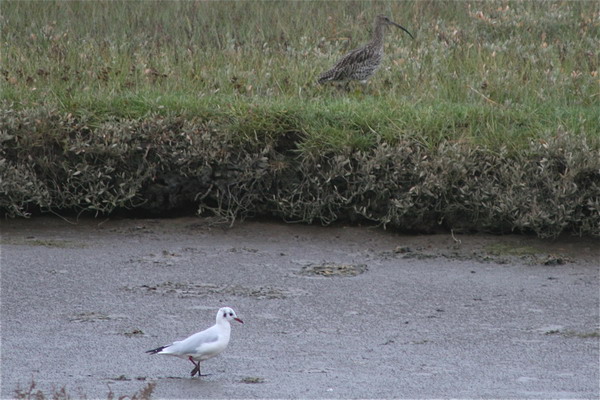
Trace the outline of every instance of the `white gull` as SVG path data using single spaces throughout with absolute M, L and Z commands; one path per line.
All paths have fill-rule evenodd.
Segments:
M 195 366 L 191 373 L 192 378 L 197 373 L 200 377 L 200 362 L 211 358 L 224 351 L 229 342 L 231 329 L 230 321 L 234 320 L 243 323 L 237 316 L 234 310 L 229 307 L 224 307 L 219 309 L 216 316 L 216 324 L 206 330 L 196 333 L 181 341 L 176 341 L 170 344 L 146 351 L 146 353 L 164 355 L 170 355 L 191 361 Z

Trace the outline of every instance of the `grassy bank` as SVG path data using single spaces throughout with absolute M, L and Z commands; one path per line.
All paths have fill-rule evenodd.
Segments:
M 388 30 L 385 64 L 369 88 L 376 97 L 413 103 L 452 102 L 478 105 L 497 104 L 501 106 L 531 105 L 554 108 L 598 104 L 598 40 L 600 36 L 599 7 L 596 2 L 427 2 L 193 2 L 121 2 L 5 1 L 2 6 L 3 73 L 8 84 L 4 96 L 26 104 L 52 101 L 69 106 L 86 99 L 108 99 L 125 94 L 180 93 L 197 96 L 233 96 L 240 101 L 268 96 L 289 97 L 307 101 L 330 98 L 333 94 L 314 85 L 315 77 L 345 52 L 368 39 L 373 16 L 381 12 L 391 16 L 415 34 L 415 41 L 398 30 Z
M 408 136 L 388 140 L 376 132 L 339 130 L 345 136 L 335 143 L 332 131 L 325 135 L 329 144 L 311 142 L 303 131 L 308 122 L 298 115 L 270 109 L 267 118 L 260 107 L 210 118 L 151 115 L 141 118 L 114 117 L 99 123 L 94 117 L 84 117 L 52 110 L 0 110 L 0 120 L 7 134 L 3 138 L 3 159 L 0 165 L 1 185 L 0 207 L 10 216 L 26 215 L 30 210 L 55 211 L 86 211 L 102 215 L 124 209 L 135 209 L 160 214 L 186 209 L 218 215 L 231 222 L 248 216 L 269 215 L 296 222 L 369 221 L 398 229 L 425 232 L 441 227 L 458 231 L 533 232 L 543 237 L 569 232 L 587 235 L 600 235 L 600 150 L 581 135 L 563 132 L 551 138 L 534 140 L 516 150 L 503 146 L 495 149 L 463 141 L 442 140 L 435 145 L 421 141 L 422 136 Z
M 2 57 L 0 205 L 8 215 L 24 215 L 29 210 L 88 210 L 106 213 L 125 207 L 146 207 L 156 211 L 190 204 L 201 210 L 210 209 L 231 219 L 246 215 L 267 214 L 305 222 L 363 218 L 402 228 L 429 230 L 434 226 L 501 231 L 524 230 L 550 237 L 564 231 L 599 234 L 600 78 L 599 74 L 600 6 L 595 2 L 195 2 L 54 2 L 4 1 L 1 7 Z M 415 41 L 398 30 L 388 30 L 385 63 L 366 88 L 355 85 L 348 91 L 315 84 L 316 77 L 346 51 L 368 40 L 373 15 L 387 14 L 415 34 Z M 157 194 L 157 182 L 183 190 L 186 195 Z M 227 183 L 214 174 L 227 172 Z M 230 177 L 236 167 L 242 175 Z

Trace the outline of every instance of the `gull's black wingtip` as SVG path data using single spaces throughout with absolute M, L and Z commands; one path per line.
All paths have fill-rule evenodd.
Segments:
M 169 346 L 163 346 L 150 350 L 149 350 L 144 353 L 155 354 L 160 352 Z

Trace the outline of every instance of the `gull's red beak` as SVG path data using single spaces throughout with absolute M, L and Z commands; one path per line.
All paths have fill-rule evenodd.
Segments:
M 240 319 L 236 317 L 236 318 L 233 319 L 243 324 L 243 321 Z

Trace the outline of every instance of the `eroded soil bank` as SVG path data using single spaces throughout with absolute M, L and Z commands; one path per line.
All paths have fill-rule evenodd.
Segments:
M 154 396 L 162 398 L 216 398 L 430 397 L 599 398 L 599 256 L 597 240 L 568 238 L 550 242 L 524 236 L 448 235 L 407 236 L 366 227 L 321 227 L 250 221 L 231 228 L 211 227 L 208 220 L 193 218 L 161 220 L 80 220 L 75 226 L 57 218 L 3 221 L 1 249 L 2 398 L 14 397 L 16 387 L 27 388 L 32 380 L 47 395 L 64 386 L 74 397 L 104 398 L 111 389 L 115 395 L 129 395 L 155 382 Z M 232 305 L 246 324 L 233 326 L 231 345 L 221 356 L 203 363 L 204 378 L 189 378 L 191 364 L 179 359 L 149 356 L 143 351 L 189 335 L 212 324 L 217 307 Z

